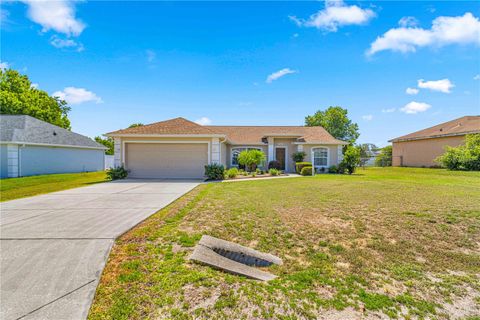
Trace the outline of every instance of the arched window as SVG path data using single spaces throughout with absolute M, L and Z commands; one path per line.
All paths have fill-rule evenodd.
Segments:
M 328 148 L 324 147 L 316 147 L 318 148 L 313 148 L 312 151 L 313 165 L 316 167 L 327 167 L 328 165 Z

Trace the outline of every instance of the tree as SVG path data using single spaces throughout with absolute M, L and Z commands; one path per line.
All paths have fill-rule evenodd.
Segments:
M 113 138 L 109 137 L 108 137 L 105 139 L 101 138 L 100 136 L 96 136 L 94 139 L 96 142 L 101 144 L 108 148 L 105 153 L 108 155 L 113 155 L 114 153 L 114 142 Z
M 131 124 L 128 128 L 132 128 L 137 127 L 144 126 L 144 124 L 140 123 L 135 123 Z
M 0 114 L 21 115 L 28 115 L 52 124 L 66 129 L 70 129 L 70 122 L 67 115 L 70 110 L 65 101 L 58 98 L 49 96 L 47 92 L 38 89 L 34 87 L 28 77 L 12 69 L 4 70 L 0 68 Z
M 457 147 L 446 146 L 446 152 L 435 160 L 438 163 L 442 166 L 452 170 L 480 171 L 480 134 L 470 134 L 465 137 L 465 144 Z
M 361 165 L 362 167 L 366 165 L 366 164 L 373 156 L 375 151 L 379 148 L 375 145 L 371 143 L 363 143 L 365 144 L 361 144 L 358 146 L 360 151 Z
M 382 148 L 380 154 L 378 154 L 375 160 L 375 165 L 378 166 L 384 167 L 388 166 L 392 166 L 392 145 Z
M 360 163 L 360 148 L 353 146 L 349 145 L 346 149 L 344 153 L 344 157 L 340 165 L 342 167 L 350 174 L 354 173 L 356 169 L 356 167 L 358 167 Z
M 358 125 L 352 122 L 348 117 L 348 111 L 339 106 L 330 106 L 327 110 L 323 111 L 317 111 L 314 115 L 305 117 L 305 126 L 321 126 L 331 134 L 334 138 L 348 142 L 352 144 L 357 140 L 360 134 Z
M 257 166 L 264 162 L 266 158 L 264 153 L 261 151 L 256 149 L 252 149 L 250 150 L 246 150 L 241 152 L 238 156 L 238 163 L 245 166 L 247 170 L 251 172 L 255 170 Z

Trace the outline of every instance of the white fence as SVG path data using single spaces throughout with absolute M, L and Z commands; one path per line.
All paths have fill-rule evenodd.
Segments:
M 105 155 L 105 170 L 109 169 L 114 167 L 114 156 L 112 155 Z

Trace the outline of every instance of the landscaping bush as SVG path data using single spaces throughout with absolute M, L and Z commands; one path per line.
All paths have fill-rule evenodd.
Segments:
M 313 167 L 311 166 L 306 166 L 302 167 L 300 174 L 303 176 L 311 176 L 312 174 Z
M 111 168 L 106 170 L 107 177 L 111 180 L 123 179 L 127 177 L 128 173 L 128 172 L 122 165 L 121 167 Z
M 205 166 L 205 176 L 206 176 L 208 180 L 223 180 L 224 178 L 224 172 L 225 170 L 223 165 L 213 163 Z
M 233 167 L 229 169 L 225 172 L 225 175 L 229 178 L 234 178 L 239 174 L 239 170 L 235 167 Z
M 255 174 L 263 175 L 264 173 L 264 171 L 258 168 L 257 168 L 255 172 L 257 173 Z
M 268 169 L 275 169 L 279 170 L 281 169 L 281 165 L 279 161 L 275 160 L 271 161 L 270 161 L 268 165 Z
M 328 168 L 328 172 L 334 174 L 338 173 L 339 170 L 337 166 L 335 165 L 333 165 Z
M 310 166 L 311 168 L 312 164 L 311 162 L 299 162 L 297 163 L 296 164 L 296 172 L 299 174 L 301 174 L 302 168 L 308 166 L 306 167 Z
M 358 166 L 360 165 L 360 150 L 358 147 L 352 146 L 348 146 L 345 151 L 344 154 L 344 158 L 341 163 L 343 167 L 348 173 L 349 174 L 353 174 Z
M 446 152 L 435 160 L 438 163 L 442 166 L 450 170 L 480 171 L 480 134 L 471 134 L 466 136 L 465 141 L 465 145 L 461 145 L 457 147 L 446 147 Z
M 264 163 L 265 159 L 265 155 L 262 151 L 255 149 L 249 149 L 251 150 L 246 150 L 241 152 L 238 156 L 238 163 L 245 166 L 247 170 L 251 172 L 256 170 L 256 167 L 261 164 Z
M 303 152 L 296 152 L 292 155 L 292 159 L 295 163 L 299 162 L 303 162 L 306 155 L 306 153 L 302 151 Z
M 392 166 L 392 146 L 387 146 L 383 148 L 382 147 L 380 154 L 378 154 L 375 160 L 375 165 L 381 167 Z
M 281 174 L 281 171 L 277 169 L 273 168 L 272 168 L 270 169 L 269 170 L 269 174 L 272 176 L 277 176 Z

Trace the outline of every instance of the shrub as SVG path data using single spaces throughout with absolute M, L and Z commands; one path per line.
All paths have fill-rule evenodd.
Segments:
M 279 161 L 275 160 L 271 161 L 270 161 L 268 165 L 268 169 L 275 169 L 279 170 L 281 169 L 281 165 Z
M 269 170 L 269 174 L 272 176 L 277 176 L 281 174 L 281 171 L 277 169 L 273 168 L 272 168 L 270 169 Z
M 252 171 L 254 171 L 258 165 L 259 165 L 265 161 L 265 154 L 261 151 L 256 149 L 252 149 L 250 150 L 246 150 L 241 152 L 238 156 L 238 163 L 245 166 L 247 170 Z
M 480 134 L 470 134 L 466 136 L 465 141 L 465 145 L 461 145 L 457 147 L 446 147 L 446 152 L 435 160 L 438 163 L 442 166 L 450 170 L 459 170 L 476 171 L 480 171 Z
M 295 152 L 292 156 L 293 161 L 296 162 L 303 162 L 306 155 L 306 153 L 302 151 L 303 152 Z
M 360 163 L 360 151 L 358 147 L 352 146 L 348 146 L 345 151 L 344 153 L 344 157 L 342 161 L 342 165 L 349 174 L 351 174 L 355 172 L 357 166 L 358 167 Z
M 328 168 L 328 172 L 331 173 L 335 174 L 338 173 L 338 169 L 339 170 L 337 166 L 335 165 L 333 165 Z
M 310 166 L 311 168 L 312 164 L 311 162 L 299 162 L 297 163 L 296 164 L 296 172 L 299 174 L 301 174 L 301 172 L 303 168 L 303 167 L 308 166 L 306 167 Z
M 262 170 L 258 168 L 257 167 L 255 171 L 257 175 L 258 174 L 263 174 L 264 173 L 263 170 Z
M 223 165 L 212 163 L 213 164 L 206 165 L 205 168 L 205 176 L 206 176 L 208 180 L 223 180 L 224 178 L 224 172 L 225 170 Z
M 311 176 L 312 174 L 313 167 L 311 166 L 306 166 L 302 167 L 300 174 L 303 176 Z
M 123 179 L 127 177 L 128 173 L 128 171 L 122 166 L 119 167 L 111 168 L 106 171 L 107 177 L 111 180 Z
M 233 168 L 228 169 L 225 174 L 228 178 L 234 178 L 239 174 L 239 170 L 235 167 L 231 167 Z
M 383 148 L 382 147 L 380 154 L 378 154 L 375 160 L 375 165 L 378 166 L 384 167 L 388 166 L 392 166 L 392 146 L 387 146 Z

